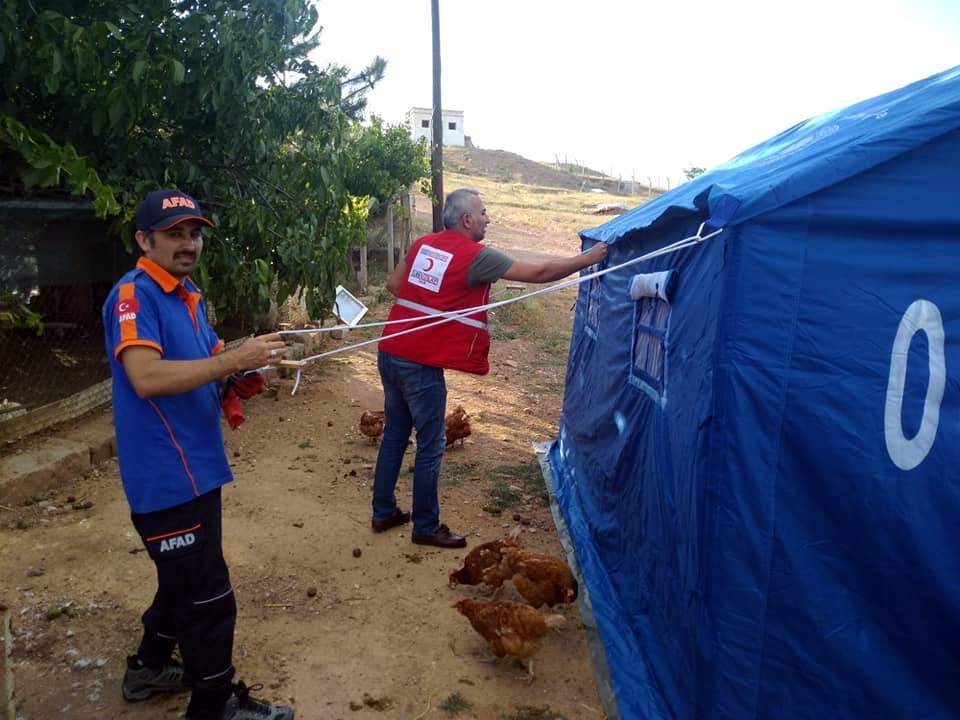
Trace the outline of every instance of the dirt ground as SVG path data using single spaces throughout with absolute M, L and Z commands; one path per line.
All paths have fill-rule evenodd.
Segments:
M 234 657 L 239 679 L 263 684 L 260 696 L 293 704 L 300 719 L 446 718 L 455 692 L 467 703 L 459 718 L 603 718 L 577 608 L 565 608 L 566 625 L 546 637 L 535 659 L 535 681 L 523 682 L 524 669 L 507 659 L 485 664 L 486 644 L 451 606 L 458 594 L 479 595 L 477 588 L 448 589 L 445 578 L 466 553 L 412 545 L 408 526 L 375 536 L 369 526 L 371 485 L 377 447 L 357 432 L 362 410 L 383 408 L 374 352 L 368 347 L 309 367 L 296 397 L 290 395 L 291 379 L 276 379 L 268 391 L 245 404 L 247 423 L 235 432 L 225 429 L 227 451 L 237 479 L 224 489 L 224 544 L 239 607 Z M 34 505 L 0 511 L 0 602 L 10 607 L 14 633 L 13 658 L 18 716 L 24 720 L 130 718 L 164 720 L 181 716 L 185 703 L 183 696 L 126 705 L 118 692 L 126 655 L 134 650 L 140 631 L 139 617 L 154 592 L 154 570 L 130 523 L 115 461 L 110 461 Z M 461 403 L 470 415 L 473 432 L 463 447 L 447 451 L 441 478 L 441 519 L 475 545 L 520 527 L 525 545 L 559 555 L 561 549 L 534 465 L 531 441 L 552 439 L 557 431 L 567 351 L 548 353 L 533 333 L 494 334 L 490 375 L 483 378 L 448 372 L 448 409 Z M 539 234 L 535 229 L 494 225 L 490 233 L 496 247 L 528 256 L 544 252 L 571 254 L 578 249 L 575 237 Z M 569 329 L 572 291 L 568 290 L 542 302 L 555 325 Z M 410 469 L 402 472 L 397 492 L 402 507 L 410 508 Z M 373 309 L 371 317 L 384 317 L 387 304 Z M 519 599 L 511 587 L 501 597 Z

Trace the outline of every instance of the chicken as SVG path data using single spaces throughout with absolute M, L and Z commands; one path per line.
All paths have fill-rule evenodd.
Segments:
M 503 552 L 500 564 L 485 571 L 482 578 L 483 582 L 497 587 L 509 578 L 519 594 L 533 607 L 538 608 L 545 604 L 551 606 L 563 603 L 572 603 L 578 598 L 578 583 L 570 569 L 564 561 L 555 557 L 520 548 L 506 548 Z
M 470 436 L 471 430 L 469 416 L 460 404 L 453 411 L 448 414 L 445 419 L 446 435 L 446 445 L 449 449 L 458 439 L 463 447 L 465 437 Z
M 509 602 L 482 602 L 460 597 L 453 607 L 468 619 L 474 629 L 478 633 L 488 642 L 491 652 L 498 658 L 507 655 L 528 661 L 528 682 L 534 678 L 532 656 L 539 647 L 539 641 L 551 627 L 557 627 L 565 623 L 565 617 L 557 614 L 544 614 L 526 605 Z
M 463 567 L 458 570 L 451 571 L 449 575 L 449 584 L 452 588 L 458 584 L 477 585 L 483 582 L 484 572 L 491 568 L 499 566 L 503 556 L 503 551 L 507 548 L 520 548 L 519 542 L 514 537 L 510 537 L 489 542 L 480 545 L 471 550 L 464 559 Z M 503 583 L 501 579 L 497 586 Z
M 364 411 L 361 416 L 359 427 L 361 434 L 369 437 L 374 444 L 382 436 L 384 429 L 384 417 L 385 415 L 383 411 Z

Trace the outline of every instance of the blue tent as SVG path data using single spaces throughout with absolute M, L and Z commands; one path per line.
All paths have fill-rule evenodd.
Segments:
M 559 438 L 550 449 L 553 489 L 590 594 L 620 717 L 675 720 L 960 718 L 960 171 L 960 66 L 896 91 L 799 124 L 682 187 L 582 235 L 586 245 L 607 242 L 609 268 L 698 233 L 722 232 L 699 244 L 612 272 L 580 285 Z

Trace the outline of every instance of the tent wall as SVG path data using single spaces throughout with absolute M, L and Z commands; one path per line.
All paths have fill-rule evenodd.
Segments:
M 570 356 L 560 438 L 552 456 L 558 500 L 570 527 L 604 641 L 622 717 L 669 718 L 692 717 L 700 665 L 700 636 L 703 630 L 704 514 L 705 484 L 709 470 L 709 436 L 713 414 L 713 369 L 718 323 L 722 313 L 725 248 L 732 231 L 697 246 L 603 276 L 598 286 L 581 285 Z M 680 276 L 671 309 L 667 339 L 665 401 L 659 402 L 630 380 L 635 300 L 630 299 L 629 286 L 634 273 L 676 269 Z M 607 264 L 615 265 L 695 233 L 702 219 L 690 217 L 611 246 Z M 592 324 L 590 302 L 600 303 Z
M 953 133 L 846 182 L 750 222 L 740 232 L 742 267 L 730 292 L 736 307 L 723 326 L 718 368 L 717 500 L 710 612 L 716 635 L 716 677 L 704 718 L 944 718 L 960 716 L 960 692 L 956 680 L 956 659 L 960 653 L 960 557 L 953 549 L 960 504 L 960 312 L 955 269 L 960 266 L 960 213 L 950 159 L 960 156 L 960 134 Z M 900 328 L 915 329 L 906 312 L 919 299 L 936 306 L 943 331 L 943 364 L 936 368 L 937 343 L 928 332 L 916 332 L 903 349 L 907 364 L 901 411 L 888 415 L 894 345 Z M 893 459 L 909 452 L 898 446 L 888 449 L 888 437 L 899 433 L 908 447 L 937 423 L 932 445 L 916 468 L 902 469 Z M 941 401 L 926 397 L 937 376 L 946 379 Z
M 921 718 L 939 720 L 960 716 L 956 661 L 960 653 L 960 555 L 953 549 L 960 506 L 960 294 L 955 278 L 960 262 L 960 211 L 952 170 L 960 156 L 960 132 L 953 132 L 829 188 L 724 231 L 713 242 L 604 277 L 592 301 L 589 283 L 580 288 L 560 436 L 551 453 L 557 493 L 592 598 L 622 718 L 683 720 Z M 659 402 L 630 384 L 632 302 L 626 293 L 631 275 L 672 268 L 681 272 L 669 329 L 667 400 Z M 692 233 L 700 220 L 691 216 L 626 236 L 611 246 L 609 263 L 614 265 Z

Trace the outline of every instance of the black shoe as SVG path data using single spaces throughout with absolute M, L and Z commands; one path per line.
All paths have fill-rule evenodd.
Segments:
M 159 693 L 170 693 L 185 692 L 189 689 L 183 683 L 183 666 L 171 660 L 158 670 L 143 666 L 135 656 L 130 656 L 128 660 L 127 668 L 123 678 L 121 687 L 123 698 L 128 702 L 135 702 L 147 700 L 153 695 Z
M 398 507 L 393 516 L 384 520 L 378 520 L 374 518 L 371 522 L 374 533 L 381 533 L 409 522 L 411 516 L 409 512 L 401 511 Z
M 467 546 L 467 542 L 465 537 L 453 533 L 445 524 L 441 524 L 436 532 L 432 534 L 412 534 L 411 537 L 413 543 L 425 545 L 430 545 L 448 549 L 463 548 Z
M 254 685 L 249 688 L 242 682 L 238 682 L 234 687 L 234 695 L 229 698 L 224 709 L 223 720 L 294 720 L 294 710 L 287 706 L 278 706 L 250 697 L 249 692 L 261 689 L 262 685 Z

